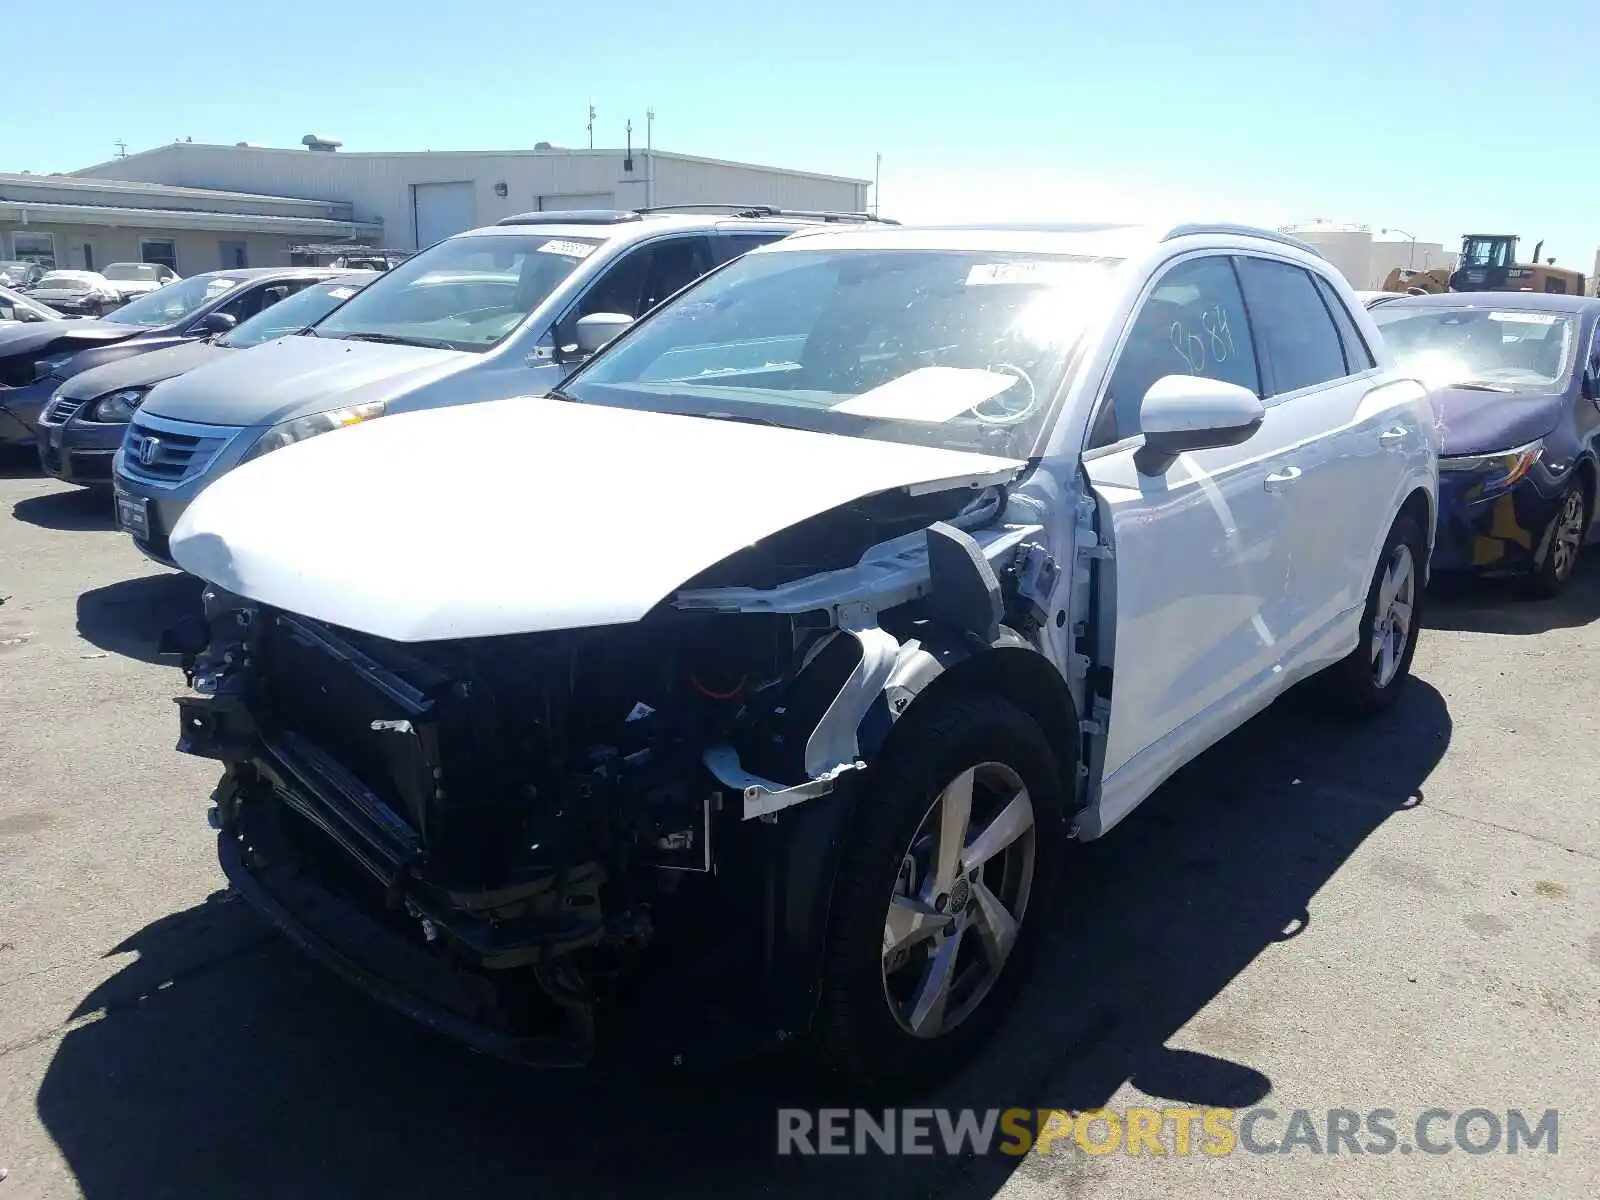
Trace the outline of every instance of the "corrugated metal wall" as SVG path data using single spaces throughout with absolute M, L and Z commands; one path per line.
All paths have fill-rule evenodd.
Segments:
M 351 202 L 357 220 L 382 220 L 385 244 L 406 248 L 415 247 L 413 187 L 418 184 L 472 182 L 477 220 L 485 225 L 512 213 L 540 209 L 541 197 L 610 194 L 619 208 L 646 204 L 649 155 L 636 149 L 629 172 L 619 151 L 561 151 L 530 153 L 481 153 L 354 154 L 198 145 L 185 142 L 91 167 L 95 177 L 139 180 L 253 193 Z M 787 207 L 859 210 L 866 202 L 866 184 L 774 169 L 656 155 L 653 202 L 660 204 L 715 202 L 764 203 Z
M 771 205 L 788 208 L 839 211 L 862 211 L 866 205 L 866 186 L 859 183 L 773 170 L 767 170 L 667 157 L 657 159 L 654 186 L 654 204 L 721 202 Z

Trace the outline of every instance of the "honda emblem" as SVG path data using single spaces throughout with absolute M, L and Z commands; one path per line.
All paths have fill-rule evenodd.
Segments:
M 147 466 L 153 464 L 159 456 L 161 444 L 160 439 L 152 436 L 145 438 L 139 446 L 138 455 L 140 463 Z

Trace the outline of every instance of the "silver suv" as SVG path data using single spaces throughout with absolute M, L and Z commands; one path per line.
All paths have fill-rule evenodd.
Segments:
M 391 413 L 542 393 L 634 319 L 709 271 L 758 246 L 811 226 L 877 220 L 862 214 L 795 212 L 766 207 L 697 205 L 643 210 L 527 213 L 448 238 L 405 261 L 313 326 L 157 385 L 143 401 L 114 460 L 117 520 L 145 554 L 170 565 L 167 536 L 190 501 L 213 480 L 242 463 L 319 433 Z

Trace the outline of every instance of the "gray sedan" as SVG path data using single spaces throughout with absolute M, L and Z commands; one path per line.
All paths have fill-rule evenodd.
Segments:
M 151 387 L 195 368 L 302 329 L 321 319 L 377 276 L 376 271 L 353 272 L 311 284 L 271 305 L 225 334 L 115 361 L 72 376 L 55 391 L 39 422 L 39 452 L 44 471 L 64 481 L 101 487 L 110 482 L 112 457 L 122 442 L 130 417 Z

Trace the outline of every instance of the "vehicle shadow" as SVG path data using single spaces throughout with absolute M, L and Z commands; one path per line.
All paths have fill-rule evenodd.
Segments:
M 42 477 L 43 471 L 40 464 L 38 452 L 31 446 L 18 446 L 6 445 L 0 447 L 0 479 L 18 479 Z
M 1535 635 L 1558 629 L 1586 626 L 1600 616 L 1600 546 L 1586 547 L 1563 592 L 1553 599 L 1540 599 L 1530 596 L 1516 580 L 1437 577 L 1429 587 L 1424 620 L 1426 627 L 1450 631 L 1518 635 Z
M 47 529 L 66 531 L 109 530 L 115 528 L 115 512 L 110 491 L 105 489 L 73 488 L 18 500 L 12 505 L 15 519 Z
M 157 652 L 160 637 L 179 617 L 200 611 L 201 580 L 182 573 L 165 571 L 122 581 L 82 593 L 77 600 L 77 634 L 102 650 L 148 662 L 167 662 Z
M 139 957 L 81 1002 L 79 1013 L 106 1012 L 62 1037 L 38 1093 L 37 1111 L 88 1200 L 134 1195 L 328 1198 L 354 1195 L 549 1196 L 993 1196 L 1019 1163 L 1007 1155 L 819 1158 L 776 1155 L 777 1108 L 861 1104 L 793 1062 L 764 1063 L 713 1077 L 621 1081 L 582 1073 L 533 1074 L 469 1055 L 370 1002 L 295 952 L 238 903 L 214 900 L 146 927 L 112 951 Z M 1448 746 L 1452 726 L 1441 695 L 1415 680 L 1392 712 L 1363 727 L 1330 727 L 1296 706 L 1278 705 L 1187 768 L 1106 839 L 1078 853 L 1072 919 L 1053 940 L 1018 1010 L 976 1064 L 916 1103 L 920 1106 L 1087 1109 L 1105 1104 L 1127 1081 L 1154 1097 L 1187 1104 L 1245 1106 L 1269 1094 L 1272 1081 L 1251 1064 L 1168 1047 L 1168 1042 L 1267 948 L 1307 928 L 1312 897 L 1378 826 L 1421 802 L 1421 786 Z

